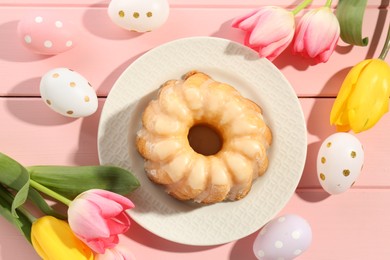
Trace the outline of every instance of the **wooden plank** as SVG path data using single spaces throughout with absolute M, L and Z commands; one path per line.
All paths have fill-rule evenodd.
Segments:
M 356 189 L 341 195 L 328 197 L 322 190 L 297 190 L 283 210 L 277 216 L 288 214 L 298 214 L 307 220 L 311 226 L 313 234 L 312 244 L 306 252 L 299 257 L 300 260 L 315 260 L 344 259 L 348 260 L 359 259 L 378 259 L 383 260 L 387 259 L 390 252 L 387 242 L 384 238 L 390 234 L 390 225 L 387 220 L 390 216 L 390 212 L 383 206 L 387 203 L 390 190 L 362 190 Z M 258 232 L 239 240 L 225 245 L 214 247 L 204 247 L 196 248 L 169 242 L 161 239 L 149 232 L 143 233 L 143 229 L 136 224 L 129 233 L 130 239 L 126 241 L 128 248 L 134 248 L 136 256 L 153 255 L 160 255 L 170 259 L 182 259 L 183 254 L 170 252 L 184 252 L 186 259 L 196 260 L 201 255 L 211 259 L 214 254 L 219 259 L 237 259 L 256 260 L 251 249 Z
M 40 77 L 48 71 L 57 67 L 68 67 L 73 69 L 86 77 L 96 89 L 99 96 L 106 96 L 116 80 L 126 67 L 141 55 L 151 49 L 169 41 L 185 37 L 200 36 L 210 36 L 226 38 L 242 43 L 244 39 L 244 33 L 239 30 L 229 27 L 233 18 L 251 9 L 211 9 L 207 11 L 201 8 L 188 9 L 184 8 L 173 9 L 169 19 L 163 27 L 151 33 L 139 34 L 128 32 L 114 25 L 108 17 L 104 8 L 63 8 L 58 16 L 71 17 L 80 30 L 79 43 L 70 51 L 54 56 L 43 56 L 34 54 L 21 45 L 16 33 L 18 21 L 26 14 L 40 8 L 22 8 L 2 7 L 0 11 L 0 47 L 0 75 L 1 81 L 0 96 L 39 96 L 39 85 Z M 346 74 L 351 67 L 367 57 L 378 56 L 385 37 L 384 29 L 376 27 L 377 17 L 384 18 L 380 23 L 384 25 L 389 23 L 390 17 L 386 11 L 367 10 L 364 34 L 370 37 L 372 44 L 368 47 L 356 47 L 350 48 L 341 42 L 328 63 L 311 66 L 309 61 L 297 56 L 293 56 L 288 48 L 274 63 L 283 73 L 293 86 L 299 96 L 335 96 Z M 54 12 L 59 12 L 57 8 L 47 8 Z M 372 33 L 374 27 L 378 29 L 377 33 Z M 187 21 L 179 25 L 177 21 Z M 390 62 L 390 56 L 386 59 Z
M 0 98 L 0 118 L 2 123 L 0 129 L 0 151 L 12 157 L 24 165 L 37 165 L 41 164 L 66 165 L 99 165 L 97 151 L 97 137 L 98 123 L 103 101 L 99 101 L 99 107 L 97 112 L 89 117 L 77 119 L 68 118 L 54 112 L 39 98 Z
M 354 259 L 377 259 L 383 260 L 387 259 L 390 251 L 385 238 L 389 236 L 390 232 L 390 225 L 387 220 L 389 216 L 390 212 L 386 207 L 390 190 L 358 190 L 350 190 L 345 193 L 340 195 L 327 197 L 325 193 L 320 190 L 299 190 L 283 210 L 281 214 L 288 213 L 297 214 L 305 218 L 311 224 L 313 235 L 313 241 L 312 245 L 306 253 L 298 258 L 304 260 L 314 259 L 318 260 L 341 259 L 351 260 Z
M 133 34 L 118 28 L 107 18 L 106 9 L 110 0 L 69 1 L 65 0 L 0 0 L 0 122 L 0 151 L 8 154 L 25 165 L 40 164 L 84 165 L 98 164 L 97 147 L 97 132 L 100 114 L 106 97 L 115 81 L 126 67 L 146 51 L 172 40 L 192 36 L 217 36 L 243 43 L 244 33 L 229 27 L 233 18 L 261 6 L 269 5 L 270 1 L 256 0 L 185 0 L 170 0 L 171 12 L 168 22 L 161 29 L 145 34 Z M 387 113 L 374 128 L 357 136 L 364 146 L 366 158 L 362 173 L 353 188 L 345 193 L 331 197 L 321 189 L 316 174 L 316 157 L 321 142 L 329 135 L 335 132 L 328 122 L 332 104 L 340 86 L 350 67 L 364 59 L 377 56 L 380 51 L 390 19 L 388 0 L 369 0 L 364 21 L 363 35 L 370 37 L 370 46 L 350 48 L 340 41 L 336 51 L 328 63 L 311 66 L 308 61 L 291 55 L 289 49 L 273 62 L 291 83 L 300 98 L 307 124 L 308 146 L 307 160 L 300 184 L 287 205 L 278 215 L 293 213 L 305 217 L 313 228 L 313 244 L 307 252 L 300 256 L 299 260 L 360 259 L 385 260 L 389 258 L 390 250 L 388 239 L 390 232 L 388 201 L 390 193 L 389 165 L 388 167 L 390 117 Z M 90 117 L 79 119 L 66 118 L 51 111 L 39 98 L 39 80 L 44 73 L 55 67 L 69 67 L 84 75 L 92 84 L 100 97 L 98 111 Z M 252 246 L 258 232 L 238 241 L 215 247 L 194 247 L 173 243 L 162 239 L 133 222 L 132 227 L 123 240 L 134 253 L 137 259 L 160 258 L 173 260 L 184 259 L 239 259 L 256 260 L 252 252 Z M 70 52 L 51 57 L 45 57 L 34 55 L 19 45 L 16 30 L 19 19 L 29 12 L 43 9 L 55 12 L 60 16 L 72 17 L 80 31 L 80 43 Z M 16 229 L 0 217 L 0 259 L 40 259 Z M 271 4 L 291 8 L 302 1 L 274 0 Z M 312 8 L 323 5 L 325 1 L 313 0 Z M 333 1 L 334 8 L 338 1 Z
M 358 259 L 368 259 L 387 260 L 390 253 L 390 248 L 386 239 L 390 233 L 390 226 L 389 222 L 390 212 L 386 207 L 390 194 L 390 190 L 351 190 L 344 194 L 336 196 L 326 197 L 321 190 L 298 190 L 292 197 L 288 204 L 278 215 L 291 214 L 298 214 L 307 220 L 311 226 L 313 234 L 312 243 L 308 250 L 299 257 L 300 260 L 318 260 L 341 259 L 349 260 Z M 142 259 L 146 256 L 160 257 L 164 259 L 179 260 L 185 255 L 185 259 L 194 260 L 201 258 L 208 259 L 237 259 L 256 260 L 252 250 L 253 244 L 258 232 L 236 241 L 221 246 L 205 247 L 196 247 L 178 244 L 160 238 L 133 222 L 131 228 L 121 240 L 134 254 L 138 259 Z M 2 229 L 0 236 L 0 259 L 22 259 L 39 260 L 32 248 L 16 230 L 16 229 L 0 217 L 0 225 Z
M 273 0 L 271 4 L 269 1 L 261 0 L 249 0 L 245 1 L 235 0 L 224 1 L 218 0 L 188 0 L 184 1 L 180 0 L 168 0 L 171 7 L 226 7 L 239 8 L 248 7 L 255 8 L 260 6 L 271 5 L 281 6 L 288 7 L 293 7 L 299 4 L 302 1 Z M 93 6 L 106 7 L 111 2 L 108 0 L 97 1 L 93 0 L 78 1 L 54 0 L 50 1 L 34 0 L 20 0 L 16 1 L 8 0 L 0 0 L 0 6 L 68 6 Z M 368 0 L 367 3 L 368 7 L 384 7 L 388 6 L 388 2 L 381 0 Z M 311 4 L 311 6 L 320 6 L 324 5 L 324 1 L 318 0 L 314 0 Z M 337 5 L 337 1 L 334 1 L 332 5 L 335 6 Z
M 0 121 L 5 123 L 0 128 L 0 148 L 2 152 L 8 154 L 25 165 L 40 164 L 50 164 L 77 165 L 98 164 L 97 145 L 97 133 L 100 114 L 105 99 L 100 99 L 99 109 L 94 115 L 81 119 L 73 119 L 64 117 L 50 110 L 40 98 L 0 98 Z M 386 114 L 374 128 L 360 134 L 356 135 L 364 147 L 366 157 L 363 171 L 353 187 L 362 188 L 370 188 L 375 187 L 390 188 L 390 181 L 388 177 L 389 167 L 387 163 L 390 152 L 388 129 L 390 128 L 390 115 Z M 322 142 L 326 137 L 335 132 L 334 128 L 329 125 L 329 115 L 334 99 L 323 98 L 319 99 L 306 98 L 299 99 L 306 118 L 308 133 L 308 150 L 306 163 L 299 188 L 307 188 L 320 187 L 316 171 L 316 160 L 319 148 Z

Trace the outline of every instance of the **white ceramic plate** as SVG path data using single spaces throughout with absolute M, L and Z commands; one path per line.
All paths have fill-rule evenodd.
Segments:
M 305 162 L 307 145 L 305 122 L 298 98 L 290 85 L 277 68 L 266 59 L 259 59 L 257 53 L 250 49 L 237 43 L 224 39 L 208 37 L 197 37 L 177 40 L 158 47 L 146 53 L 127 68 L 116 82 L 108 96 L 101 115 L 98 134 L 98 145 L 100 162 L 104 165 L 110 164 L 129 169 L 140 179 L 141 187 L 129 196 L 137 207 L 129 212 L 133 220 L 156 235 L 175 242 L 191 245 L 217 245 L 240 239 L 256 231 L 278 214 L 292 196 L 300 179 Z M 170 79 L 179 79 L 187 72 L 194 69 L 208 74 L 216 80 L 231 84 L 245 96 L 256 102 L 263 108 L 265 118 L 273 133 L 273 143 L 269 153 L 270 164 L 266 174 L 255 181 L 251 191 L 244 199 L 234 202 L 224 202 L 206 206 L 176 200 L 165 193 L 162 187 L 151 182 L 144 173 L 143 160 L 136 150 L 135 141 L 136 132 L 140 127 L 142 113 L 148 102 L 156 97 L 157 90 L 161 84 Z

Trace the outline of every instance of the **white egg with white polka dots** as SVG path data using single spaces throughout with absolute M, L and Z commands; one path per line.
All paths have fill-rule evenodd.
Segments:
M 346 191 L 354 184 L 361 172 L 364 161 L 364 151 L 361 143 L 354 135 L 347 133 L 334 133 L 324 140 L 319 150 L 317 158 L 317 175 L 320 183 L 324 190 L 330 194 L 335 195 Z
M 41 97 L 48 106 L 53 110 L 65 116 L 78 118 L 79 117 L 85 117 L 93 114 L 97 110 L 98 104 L 97 96 L 95 91 L 88 81 L 80 74 L 67 68 L 56 68 L 48 72 L 41 78 L 40 87 L 40 91 Z
M 169 14 L 169 4 L 167 0 L 133 0 L 129 1 L 117 0 L 112 0 L 108 7 L 108 14 L 111 20 L 118 26 L 127 30 L 139 32 L 146 32 L 154 30 L 160 27 L 165 23 L 168 18 Z
M 308 222 L 300 216 L 293 214 L 287 214 L 280 217 L 273 219 L 262 228 L 255 240 L 253 247 L 254 255 L 260 260 L 291 260 L 299 256 L 311 246 L 312 236 L 312 231 Z
M 57 13 L 45 11 L 36 12 L 26 15 L 19 21 L 18 28 L 18 34 L 23 45 L 35 53 L 49 55 L 55 55 L 67 51 L 73 47 L 77 38 L 77 31 L 75 25 L 66 17 L 62 17 Z

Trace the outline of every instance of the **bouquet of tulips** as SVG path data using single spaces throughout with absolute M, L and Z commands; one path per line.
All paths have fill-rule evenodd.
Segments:
M 292 54 L 298 54 L 313 60 L 315 64 L 327 62 L 334 51 L 340 37 L 345 42 L 352 45 L 363 46 L 368 45 L 368 38 L 362 38 L 362 28 L 364 12 L 367 4 L 367 0 L 339 0 L 334 14 L 331 8 L 332 0 L 326 0 L 324 6 L 310 10 L 304 14 L 296 25 L 295 16 L 310 4 L 313 0 L 305 0 L 292 10 L 288 10 L 278 6 L 265 6 L 232 20 L 232 27 L 240 29 L 246 32 L 245 45 L 257 51 L 259 55 L 272 61 L 292 44 Z M 341 87 L 330 114 L 330 123 L 336 126 L 338 131 L 348 131 L 352 130 L 357 133 L 367 130 L 374 126 L 384 114 L 388 112 L 390 89 L 390 65 L 384 60 L 390 48 L 390 24 L 389 30 L 381 53 L 378 58 L 367 59 L 354 66 L 347 75 Z
M 86 259 L 129 260 L 134 258 L 131 253 L 120 245 L 119 236 L 128 230 L 130 226 L 130 220 L 126 211 L 133 208 L 134 204 L 127 198 L 123 196 L 130 193 L 139 187 L 139 182 L 130 172 L 118 167 L 108 166 L 39 166 L 25 167 L 5 154 L 0 153 L 0 214 L 19 229 L 24 236 L 32 245 L 41 258 L 45 260 L 79 260 Z M 65 216 L 56 211 L 47 203 L 42 194 L 55 199 L 68 207 Z M 25 204 L 29 199 L 43 214 L 37 218 L 26 209 Z

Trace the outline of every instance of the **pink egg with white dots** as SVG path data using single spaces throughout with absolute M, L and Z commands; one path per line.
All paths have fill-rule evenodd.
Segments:
M 262 228 L 254 242 L 253 249 L 254 253 L 259 260 L 291 260 L 299 256 L 310 247 L 312 239 L 312 231 L 308 222 L 300 216 L 292 214 L 287 214 L 274 219 L 268 223 Z
M 32 51 L 36 53 L 48 55 L 55 55 L 67 51 L 73 47 L 77 38 L 77 31 L 75 25 L 67 18 L 63 17 L 57 13 L 45 11 L 31 13 L 25 16 L 19 21 L 18 28 L 18 34 L 22 44 Z

